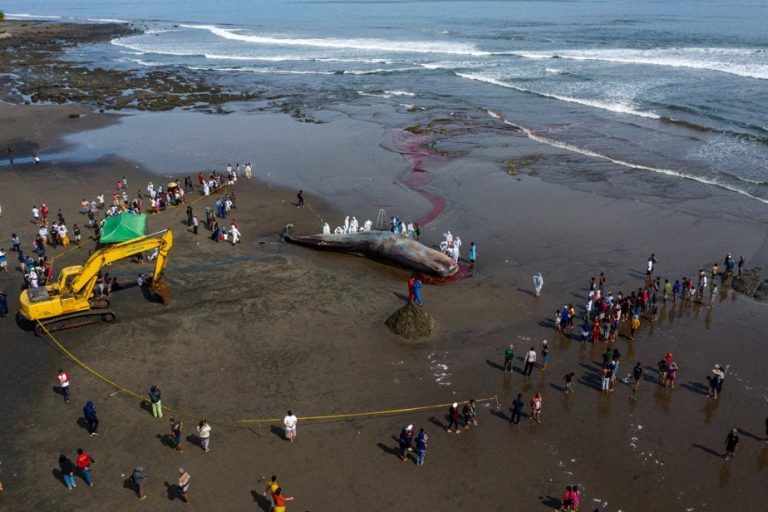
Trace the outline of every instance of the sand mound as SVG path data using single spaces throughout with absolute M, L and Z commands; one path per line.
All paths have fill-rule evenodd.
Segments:
M 761 270 L 758 266 L 743 271 L 741 277 L 735 278 L 732 285 L 733 289 L 748 296 L 752 297 L 758 300 L 763 301 L 768 298 L 768 280 L 763 280 Z
M 433 332 L 435 325 L 433 318 L 420 306 L 414 303 L 409 303 L 399 309 L 388 318 L 385 323 L 393 333 L 406 338 L 415 338 L 428 336 Z

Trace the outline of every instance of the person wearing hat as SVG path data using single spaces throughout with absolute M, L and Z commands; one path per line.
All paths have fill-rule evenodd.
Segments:
M 461 431 L 459 427 L 459 412 L 458 403 L 454 402 L 449 409 L 449 423 L 446 429 L 447 432 L 451 432 L 460 433 Z
M 400 456 L 403 461 L 407 460 L 409 451 L 411 451 L 414 434 L 413 433 L 413 425 L 408 425 L 401 430 L 398 441 L 400 453 Z
M 735 456 L 735 452 L 739 441 L 738 431 L 737 428 L 732 428 L 732 429 L 727 436 L 725 442 L 726 448 L 726 452 L 724 458 L 726 461 L 730 459 L 730 457 Z

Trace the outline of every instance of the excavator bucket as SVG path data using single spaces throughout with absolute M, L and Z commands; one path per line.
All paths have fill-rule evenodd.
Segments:
M 170 303 L 171 293 L 170 287 L 161 281 L 160 283 L 153 283 L 152 289 L 161 299 L 165 307 Z

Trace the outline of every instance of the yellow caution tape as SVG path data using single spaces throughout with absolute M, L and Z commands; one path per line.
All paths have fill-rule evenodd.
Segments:
M 304 421 L 315 421 L 339 419 L 349 419 L 408 413 L 438 409 L 449 407 L 453 403 L 446 403 L 422 406 L 374 411 L 332 414 L 328 415 L 302 416 L 298 418 Z M 80 367 L 99 379 L 120 391 L 149 403 L 145 395 L 126 388 L 106 377 L 86 364 L 62 345 L 38 319 L 37 323 L 54 344 L 71 360 Z M 243 419 L 215 421 L 208 419 L 208 422 L 221 425 L 236 425 L 270 423 L 281 422 L 283 418 L 263 418 L 259 419 Z M 201 420 L 207 417 L 163 405 L 164 409 L 185 417 Z M 500 408 L 496 395 L 490 397 L 475 399 L 476 403 L 495 401 L 497 408 Z M 466 400 L 457 402 L 463 404 L 470 402 Z

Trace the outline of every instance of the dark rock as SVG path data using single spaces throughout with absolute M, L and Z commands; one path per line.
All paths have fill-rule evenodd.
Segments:
M 80 116 L 80 114 L 74 113 L 70 114 L 69 113 L 68 117 L 73 119 L 81 117 Z
M 762 279 L 762 269 L 758 267 L 743 270 L 741 276 L 733 278 L 732 288 L 738 292 L 761 301 L 768 299 L 768 280 Z
M 420 306 L 414 303 L 409 303 L 399 309 L 388 318 L 385 323 L 393 333 L 403 337 L 411 339 L 428 336 L 434 331 L 435 325 L 434 319 Z
M 740 276 L 734 279 L 732 286 L 734 290 L 749 296 L 754 296 L 754 295 L 761 283 L 761 268 L 757 267 L 744 270 Z

